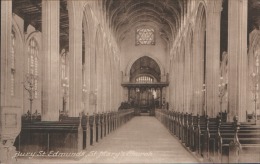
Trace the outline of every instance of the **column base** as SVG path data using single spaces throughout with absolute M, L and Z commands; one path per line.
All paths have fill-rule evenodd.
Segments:
M 16 161 L 17 153 L 16 148 L 12 145 L 14 144 L 14 140 L 13 139 L 10 139 L 6 140 L 0 140 L 1 144 L 0 142 L 0 163 L 14 163 L 12 162 Z

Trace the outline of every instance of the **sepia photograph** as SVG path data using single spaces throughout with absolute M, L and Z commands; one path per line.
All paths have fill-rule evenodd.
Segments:
M 129 164 L 216 163 L 260 163 L 260 0 L 0 0 L 1 14 L 0 101 L 0 164 Z

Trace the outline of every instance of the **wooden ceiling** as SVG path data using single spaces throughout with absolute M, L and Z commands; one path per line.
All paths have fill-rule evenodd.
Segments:
M 249 0 L 248 9 L 249 7 L 248 12 L 248 26 L 249 34 L 254 28 L 259 29 L 260 27 L 260 0 Z
M 115 36 L 119 42 L 125 37 L 126 32 L 130 30 L 134 26 L 140 23 L 146 23 L 151 22 L 159 26 L 160 34 L 170 41 L 174 39 L 180 26 L 182 17 L 187 11 L 186 6 L 187 0 L 99 0 L 104 12 L 106 12 L 105 15 L 110 27 L 113 31 Z M 25 20 L 24 27 L 24 31 L 26 31 L 29 24 L 35 27 L 35 29 L 41 31 L 41 25 L 42 21 L 41 16 L 42 4 L 42 0 L 13 0 L 13 12 L 21 17 Z M 60 48 L 68 49 L 69 31 L 69 23 L 67 5 L 67 0 L 60 0 Z M 249 0 L 248 19 L 249 24 L 248 25 L 249 32 L 255 28 L 259 28 L 260 24 L 260 0 Z
M 136 25 L 142 23 L 146 23 L 151 22 L 157 25 L 159 29 L 161 34 L 165 34 L 167 40 L 172 40 L 177 34 L 177 32 L 180 27 L 181 17 L 186 11 L 186 6 L 187 0 L 102 0 L 103 4 L 104 11 L 107 11 L 107 17 L 114 32 L 118 40 L 119 41 L 125 37 L 126 32 Z
M 28 25 L 32 25 L 36 30 L 41 31 L 42 25 L 42 0 L 13 0 L 13 13 L 17 14 L 19 16 L 24 19 L 24 32 L 26 32 L 28 27 Z M 60 0 L 60 47 L 63 48 L 68 49 L 69 33 L 69 22 L 67 6 L 67 0 Z

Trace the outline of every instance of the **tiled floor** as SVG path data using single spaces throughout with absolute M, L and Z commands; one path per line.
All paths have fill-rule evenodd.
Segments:
M 161 123 L 154 117 L 144 116 L 135 117 L 129 122 L 107 136 L 102 140 L 90 149 L 88 151 L 84 152 L 85 156 L 78 160 L 66 160 L 62 159 L 44 160 L 39 160 L 35 159 L 31 160 L 20 160 L 18 159 L 17 163 L 73 163 L 199 163 L 181 144 L 177 139 L 173 137 Z

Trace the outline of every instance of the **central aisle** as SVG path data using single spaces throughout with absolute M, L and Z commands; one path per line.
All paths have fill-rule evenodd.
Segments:
M 87 163 L 197 163 L 198 161 L 181 145 L 179 141 L 170 134 L 167 130 L 155 117 L 144 116 L 135 117 L 126 124 L 107 136 L 97 144 L 88 151 L 86 156 L 78 162 Z

